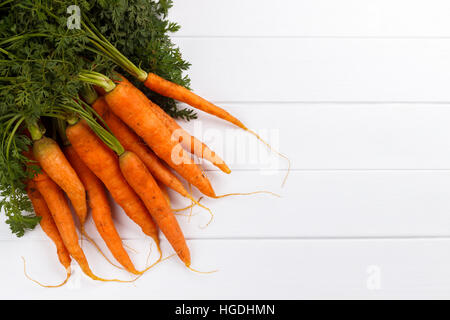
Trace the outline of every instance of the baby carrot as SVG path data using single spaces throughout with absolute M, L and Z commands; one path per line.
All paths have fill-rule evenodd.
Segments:
M 120 264 L 125 267 L 126 270 L 134 274 L 140 274 L 134 266 L 128 254 L 124 248 L 120 237 L 115 227 L 111 214 L 111 210 L 103 184 L 82 161 L 72 146 L 65 146 L 64 152 L 86 188 L 88 196 L 88 202 L 91 209 L 93 219 L 97 229 L 100 234 L 113 255 Z
M 213 151 L 205 144 L 196 138 L 192 136 L 185 130 L 171 117 L 162 109 L 156 104 L 150 101 L 149 106 L 155 114 L 164 124 L 170 131 L 172 135 L 176 134 L 178 136 L 179 142 L 183 147 L 191 153 L 196 155 L 200 158 L 204 158 L 212 163 L 221 170 L 227 174 L 231 173 L 231 171 L 224 161 Z M 124 76 L 120 76 L 123 82 L 132 85 Z M 139 92 L 142 99 L 147 99 L 145 95 L 141 92 Z
M 116 48 L 91 24 L 91 26 L 86 25 L 84 26 L 91 40 L 95 46 L 119 66 L 131 74 L 145 85 L 149 89 L 162 95 L 188 104 L 198 109 L 227 121 L 252 134 L 272 151 L 284 158 L 288 161 L 288 169 L 285 177 L 281 186 L 285 184 L 289 173 L 291 164 L 289 158 L 280 152 L 275 150 L 255 132 L 246 127 L 240 120 L 233 116 L 228 112 L 190 91 L 189 89 L 167 80 L 153 73 L 149 73 L 143 70 L 132 62 Z M 92 83 L 98 85 L 100 83 Z
M 26 190 L 29 198 L 33 206 L 35 214 L 41 218 L 40 223 L 41 228 L 54 243 L 56 247 L 58 257 L 61 264 L 65 269 L 67 273 L 67 277 L 62 284 L 55 286 L 45 286 L 48 287 L 59 287 L 65 284 L 68 280 L 71 274 L 70 266 L 72 261 L 69 252 L 65 246 L 63 241 L 47 205 L 43 197 L 37 188 L 35 181 L 31 180 L 27 181 L 27 186 Z
M 43 137 L 40 139 L 33 142 L 33 155 L 40 165 L 55 183 L 63 189 L 71 201 L 77 215 L 80 221 L 81 225 L 84 225 L 87 215 L 86 191 L 78 176 L 64 155 L 64 154 L 56 142 L 49 138 Z
M 182 261 L 189 267 L 191 263 L 190 253 L 183 234 L 174 214 L 155 180 L 137 155 L 131 152 L 127 151 L 120 156 L 120 167 L 126 179 L 143 201 L 149 211 L 152 215 L 159 227 Z
M 153 176 L 167 186 L 185 197 L 190 198 L 190 195 L 181 182 L 159 159 L 145 144 L 125 123 L 109 110 L 108 106 L 104 98 L 100 97 L 91 105 L 94 109 L 102 118 L 106 123 L 112 132 L 120 142 L 124 148 L 137 154 L 147 167 Z
M 185 103 L 191 106 L 229 122 L 245 130 L 249 129 L 239 120 L 223 109 L 201 97 L 184 87 L 164 79 L 153 73 L 148 73 L 147 77 L 144 82 L 144 85 L 148 88 L 162 95 Z
M 145 100 L 140 98 L 139 89 L 131 85 L 122 82 L 108 90 L 105 98 L 111 110 L 140 136 L 153 150 L 157 155 L 189 182 L 198 188 L 201 192 L 210 197 L 214 197 L 215 193 L 209 181 L 200 168 L 191 158 L 177 141 L 173 141 L 170 132 L 149 107 L 150 100 Z
M 81 120 L 76 123 L 67 127 L 66 132 L 67 137 L 78 155 L 86 165 L 104 184 L 109 191 L 116 202 L 123 208 L 125 212 L 135 223 L 139 225 L 144 233 L 153 238 L 155 242 L 159 245 L 158 230 L 145 206 L 124 178 L 120 170 L 118 158 L 116 154 L 102 142 L 90 128 L 84 120 Z
M 94 280 L 99 280 L 103 281 L 104 280 L 94 275 L 90 268 L 87 260 L 83 251 L 79 245 L 77 232 L 68 203 L 62 191 L 55 182 L 53 182 L 45 172 L 42 172 L 33 178 L 38 190 L 43 197 L 54 220 L 65 246 L 70 254 L 79 264 L 84 273 Z
M 107 77 L 99 73 L 91 71 L 82 71 L 79 75 L 80 79 L 87 83 L 103 87 L 106 91 L 105 99 L 112 112 L 114 113 L 141 137 L 156 154 L 183 177 L 207 196 L 214 197 L 215 193 L 209 181 L 198 165 L 191 158 L 178 142 L 173 140 L 169 131 L 148 106 L 150 102 L 148 99 L 141 99 L 137 88 L 132 85 L 121 82 L 117 85 Z

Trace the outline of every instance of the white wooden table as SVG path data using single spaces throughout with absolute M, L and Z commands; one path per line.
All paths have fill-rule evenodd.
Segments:
M 0 223 L 0 298 L 86 298 L 145 299 L 250 298 L 450 298 L 450 2 L 446 0 L 227 0 L 176 0 L 170 17 L 184 26 L 174 39 L 192 65 L 190 73 L 195 91 L 228 109 L 254 129 L 268 135 L 271 142 L 292 159 L 292 171 L 284 188 L 279 187 L 287 168 L 283 160 L 271 155 L 249 135 L 209 116 L 200 113 L 199 121 L 184 125 L 204 139 L 230 162 L 233 172 L 229 177 L 206 166 L 217 193 L 244 192 L 264 189 L 280 193 L 282 198 L 260 195 L 203 201 L 215 212 L 215 220 L 207 229 L 200 228 L 209 219 L 205 211 L 195 208 L 193 219 L 179 218 L 191 246 L 194 268 L 220 271 L 211 275 L 199 275 L 186 270 L 177 259 L 171 259 L 158 266 L 133 285 L 95 283 L 84 277 L 76 266 L 74 277 L 65 288 L 49 290 L 38 287 L 23 277 L 21 255 L 27 259 L 29 274 L 42 281 L 55 282 L 65 276 L 57 262 L 53 246 L 39 228 L 19 240 L 11 235 L 6 225 Z M 149 242 L 117 208 L 115 215 L 121 236 L 139 253 L 130 253 L 137 265 L 144 266 Z M 89 244 L 82 243 L 95 272 L 106 277 L 117 276 L 126 280 L 129 276 L 108 266 Z M 174 206 L 181 207 L 187 202 L 175 199 Z M 91 223 L 89 232 L 98 237 Z M 164 241 L 167 256 L 172 252 Z

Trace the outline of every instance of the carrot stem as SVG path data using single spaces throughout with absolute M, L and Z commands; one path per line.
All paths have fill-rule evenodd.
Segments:
M 42 130 L 36 122 L 32 122 L 34 123 L 28 123 L 28 125 L 27 127 L 33 141 L 39 140 L 42 138 L 43 134 Z

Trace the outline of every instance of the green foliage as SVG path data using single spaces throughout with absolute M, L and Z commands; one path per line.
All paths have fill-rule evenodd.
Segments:
M 103 138 L 109 140 L 110 145 L 120 149 L 113 136 L 106 132 L 96 123 L 92 122 L 92 111 L 87 108 L 83 109 L 80 104 L 74 101 L 83 85 L 78 78 L 80 71 L 84 69 L 97 71 L 111 75 L 114 67 L 111 61 L 88 50 L 91 44 L 84 30 L 69 30 L 66 25 L 68 15 L 66 10 L 69 5 L 77 4 L 89 18 L 119 50 L 132 61 L 144 69 L 184 86 L 189 87 L 189 78 L 183 74 L 190 65 L 182 59 L 180 51 L 171 42 L 169 34 L 178 30 L 179 26 L 167 20 L 167 13 L 172 4 L 170 0 L 151 1 L 145 0 L 20 0 L 10 1 L 0 0 L 0 197 L 0 207 L 5 213 L 12 232 L 21 237 L 26 230 L 34 228 L 39 220 L 32 212 L 31 204 L 26 195 L 24 182 L 34 174 L 37 168 L 27 165 L 27 158 L 22 154 L 29 149 L 31 142 L 25 131 L 28 125 L 52 123 L 49 119 L 65 119 L 72 114 L 87 119 L 92 128 Z M 184 109 L 180 110 L 172 99 L 167 99 L 145 89 L 147 95 L 166 110 L 170 115 L 188 120 L 196 117 L 192 110 Z M 135 83 L 143 89 L 141 83 Z
M 40 219 L 32 213 L 31 205 L 26 195 L 24 182 L 34 174 L 35 169 L 27 165 L 28 160 L 22 153 L 28 150 L 31 143 L 24 130 L 27 125 L 47 116 L 63 116 L 64 112 L 56 107 L 62 105 L 67 97 L 76 95 L 81 85 L 74 77 L 86 62 L 81 58 L 82 48 L 89 41 L 83 32 L 69 33 L 67 29 L 62 27 L 63 19 L 56 20 L 47 14 L 45 10 L 52 10 L 51 2 L 27 0 L 23 1 L 14 1 L 2 8 L 2 16 L 0 20 L 0 182 L 1 197 L 0 206 L 5 213 L 12 232 L 21 237 L 26 230 L 34 228 Z
M 7 218 L 6 222 L 10 227 L 13 233 L 20 237 L 24 235 L 25 230 L 34 228 L 40 219 L 32 214 L 23 215 L 22 212 L 32 212 L 31 204 L 24 191 L 25 189 L 24 181 L 32 175 L 36 169 L 30 167 L 31 170 L 24 170 L 22 163 L 27 160 L 22 154 L 23 151 L 27 150 L 30 143 L 29 139 L 25 136 L 21 135 L 12 135 L 13 139 L 11 143 L 12 146 L 9 151 L 6 151 L 6 145 L 2 144 L 2 151 L 0 155 L 0 167 L 2 171 L 0 175 L 1 198 L 0 203 L 0 207 L 6 214 Z
M 103 0 L 98 2 L 89 11 L 89 18 L 105 37 L 123 54 L 134 63 L 146 71 L 155 73 L 164 78 L 173 82 L 189 88 L 191 79 L 183 73 L 189 68 L 190 64 L 183 59 L 180 50 L 170 41 L 170 34 L 179 30 L 180 26 L 167 20 L 168 11 L 172 6 L 172 0 L 153 1 L 145 0 Z M 179 109 L 173 99 L 167 98 L 149 90 L 141 83 L 135 79 L 129 79 L 153 101 L 159 105 L 174 118 L 181 118 L 186 120 L 195 119 L 197 114 L 191 109 Z

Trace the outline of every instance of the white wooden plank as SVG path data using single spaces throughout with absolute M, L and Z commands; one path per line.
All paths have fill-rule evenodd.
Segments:
M 175 40 L 181 48 L 184 55 L 193 65 L 190 71 L 192 85 L 196 92 L 208 99 L 216 101 L 270 101 L 274 102 L 303 101 L 450 101 L 450 91 L 447 86 L 450 81 L 450 42 L 437 39 L 330 39 L 276 38 L 272 39 L 252 38 L 180 38 Z
M 226 1 L 216 0 L 191 0 L 187 1 L 176 1 L 174 7 L 170 13 L 170 18 L 180 23 L 183 29 L 176 36 L 210 36 L 215 37 L 244 36 L 248 37 L 252 36 L 327 37 L 450 37 L 450 22 L 447 15 L 450 10 L 450 3 L 445 0 L 342 0 L 338 1 L 332 0 L 285 0 L 281 1 L 261 0 L 230 0 Z
M 279 188 L 284 174 L 269 175 L 252 172 L 238 171 L 229 176 L 224 176 L 213 172 L 210 176 L 218 194 L 233 192 L 246 192 L 258 190 L 269 190 L 279 193 L 283 198 L 278 198 L 268 195 L 260 195 L 226 198 L 218 200 L 205 199 L 201 202 L 213 210 L 215 218 L 208 228 L 203 228 L 209 220 L 208 212 L 200 208 L 195 208 L 191 219 L 180 215 L 179 220 L 186 237 L 193 239 L 274 238 L 319 238 L 380 237 L 450 237 L 450 171 L 440 171 L 432 172 L 422 171 L 320 172 L 293 171 L 284 189 Z M 120 209 L 116 207 L 114 218 L 119 232 L 124 239 L 145 239 L 141 231 Z M 5 224 L 0 222 L 0 239 L 15 240 Z M 178 208 L 186 206 L 189 202 L 172 193 L 172 206 Z M 25 239 L 46 239 L 45 235 L 38 230 L 28 233 Z M 92 237 L 99 238 L 92 221 L 88 221 L 87 230 Z
M 78 268 L 69 284 L 63 288 L 50 290 L 41 288 L 24 278 L 20 256 L 26 257 L 30 274 L 42 281 L 54 283 L 63 278 L 64 274 L 57 262 L 49 242 L 13 241 L 0 241 L 0 284 L 0 299 L 26 298 L 55 299 L 207 299 L 251 299 L 356 298 L 450 298 L 448 271 L 450 264 L 450 256 L 444 253 L 450 250 L 450 240 L 404 241 L 400 240 L 324 241 L 273 241 L 269 240 L 241 241 L 208 240 L 189 242 L 195 267 L 202 270 L 220 270 L 213 275 L 201 275 L 187 271 L 175 257 L 159 265 L 133 285 L 94 282 L 82 275 Z M 96 273 L 106 277 L 131 278 L 120 271 L 113 270 L 88 246 L 85 250 Z M 131 257 L 139 267 L 145 264 L 147 242 L 134 241 L 127 244 L 143 251 Z M 171 252 L 164 243 L 166 254 Z
M 364 104 L 284 104 L 270 103 L 260 104 L 224 103 L 222 106 L 264 137 L 276 148 L 287 155 L 292 161 L 292 169 L 450 169 L 450 128 L 448 124 L 450 117 L 450 108 L 446 105 L 418 104 L 388 104 L 384 105 Z M 233 127 L 220 119 L 199 112 L 200 119 L 189 123 L 181 122 L 182 126 L 199 138 L 203 140 L 222 156 L 233 170 L 252 170 L 287 169 L 287 162 L 273 153 L 269 153 L 267 148 L 251 135 Z M 215 169 L 211 165 L 208 169 Z
M 215 214 L 215 220 L 207 229 L 201 229 L 208 220 L 208 215 L 201 208 L 193 211 L 199 215 L 190 220 L 181 217 L 182 228 L 189 238 L 269 238 L 310 237 L 316 238 L 339 237 L 404 237 L 427 236 L 449 236 L 450 213 L 450 172 L 301 172 L 297 171 L 292 173 L 285 188 L 279 188 L 284 174 L 266 175 L 255 172 L 236 172 L 232 177 L 212 178 L 218 194 L 230 192 L 246 192 L 256 190 L 270 190 L 279 193 L 283 198 L 277 198 L 267 195 L 262 195 L 228 198 L 215 201 L 205 199 L 204 204 L 211 208 Z M 181 207 L 175 201 L 173 206 Z

